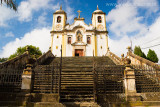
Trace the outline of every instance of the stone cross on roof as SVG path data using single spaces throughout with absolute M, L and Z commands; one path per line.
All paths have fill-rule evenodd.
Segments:
M 79 10 L 77 11 L 79 14 L 78 18 L 80 18 L 80 13 L 83 12 Z

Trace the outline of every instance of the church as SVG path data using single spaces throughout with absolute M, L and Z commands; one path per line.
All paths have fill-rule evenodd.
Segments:
M 62 55 L 63 57 L 80 56 L 102 56 L 106 55 L 108 47 L 108 34 L 106 26 L 106 13 L 104 13 L 101 9 L 100 11 L 97 5 L 97 10 L 95 10 L 92 14 L 92 19 L 91 17 L 92 23 L 93 24 L 86 24 L 84 18 L 80 16 L 80 12 L 82 11 L 76 11 L 79 13 L 78 17 L 74 18 L 74 23 L 72 24 L 67 24 L 67 15 L 65 11 L 63 10 L 61 5 L 60 9 L 53 13 L 53 23 L 51 32 L 51 50 L 53 54 L 54 55 L 58 57 L 61 56 L 61 47 L 62 49 Z
M 66 23 L 67 21 L 67 14 L 61 7 L 53 15 L 53 24 L 51 32 L 51 48 L 45 53 L 39 57 L 35 59 L 35 55 L 31 55 L 28 47 L 23 54 L 16 57 L 0 64 L 0 106 L 12 106 L 43 107 L 117 107 L 122 106 L 126 107 L 135 106 L 160 106 L 160 67 L 159 65 L 132 53 L 131 47 L 127 47 L 128 51 L 126 56 L 122 54 L 121 58 L 112 52 L 108 47 L 108 34 L 106 26 L 106 17 L 104 12 L 98 8 L 92 14 L 91 21 L 92 19 L 92 24 L 87 25 L 84 18 L 80 16 L 80 10 L 78 10 L 78 18 L 74 18 L 74 23 L 70 25 Z M 85 56 L 83 57 L 74 57 L 76 56 Z

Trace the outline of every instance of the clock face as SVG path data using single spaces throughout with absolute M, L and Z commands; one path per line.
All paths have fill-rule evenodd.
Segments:
M 56 24 L 56 30 L 62 30 L 62 25 L 58 24 L 57 26 Z
M 104 29 L 103 25 L 99 24 L 97 27 L 98 30 L 103 30 Z

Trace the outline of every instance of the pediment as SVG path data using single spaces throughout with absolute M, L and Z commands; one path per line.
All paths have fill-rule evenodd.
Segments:
M 85 30 L 93 30 L 95 28 L 91 25 L 87 25 L 84 21 L 85 20 L 75 20 L 73 24 L 69 25 L 66 25 L 65 28 L 67 30 L 73 30 L 77 28 L 85 28 Z

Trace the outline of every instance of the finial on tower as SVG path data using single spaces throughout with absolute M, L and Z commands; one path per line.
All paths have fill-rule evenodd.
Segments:
M 60 10 L 62 10 L 62 4 L 60 7 Z
M 97 10 L 99 10 L 98 4 L 97 6 Z

